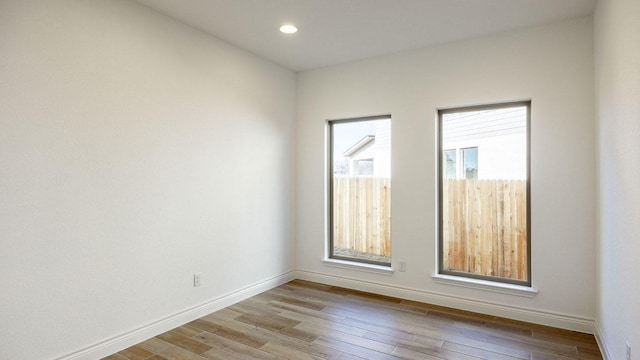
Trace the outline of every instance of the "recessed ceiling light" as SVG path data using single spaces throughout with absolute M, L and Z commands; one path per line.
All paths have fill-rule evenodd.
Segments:
M 297 32 L 298 30 L 296 26 L 289 24 L 285 24 L 280 27 L 280 31 L 283 33 L 288 34 L 292 34 Z

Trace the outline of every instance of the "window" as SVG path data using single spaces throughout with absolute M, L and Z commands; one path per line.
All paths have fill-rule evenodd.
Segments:
M 356 160 L 354 161 L 355 167 L 355 171 L 356 175 L 366 176 L 367 175 L 373 175 L 374 173 L 374 163 L 373 159 L 364 159 L 360 160 Z
M 476 147 L 469 148 L 463 149 L 462 148 L 463 176 L 464 179 L 478 179 L 478 148 Z
M 391 120 L 389 116 L 328 121 L 329 177 L 328 181 L 329 191 L 329 212 L 328 216 L 329 258 L 390 266 L 390 233 L 391 159 L 390 155 L 391 141 Z
M 531 285 L 530 262 L 530 231 L 529 142 L 530 102 L 519 102 L 439 110 L 438 115 L 439 154 L 438 175 L 438 263 L 439 273 L 529 286 Z
M 456 154 L 456 150 L 443 150 L 443 177 L 446 179 L 453 179 L 457 178 Z

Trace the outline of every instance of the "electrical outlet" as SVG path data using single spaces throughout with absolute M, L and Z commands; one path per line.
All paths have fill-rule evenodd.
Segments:
M 631 360 L 631 347 L 628 341 L 626 343 L 626 360 Z
M 194 274 L 193 281 L 193 285 L 194 287 L 198 287 L 201 286 L 201 273 L 199 272 L 195 273 Z
M 400 260 L 399 263 L 399 271 L 401 272 L 405 272 L 406 270 L 406 261 L 402 260 Z

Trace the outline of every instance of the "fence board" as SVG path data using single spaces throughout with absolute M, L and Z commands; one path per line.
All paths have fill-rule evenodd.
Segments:
M 343 177 L 335 176 L 333 180 L 333 239 L 335 247 L 353 250 L 383 256 L 390 256 L 390 178 L 358 177 Z
M 489 276 L 495 276 L 526 281 L 527 256 L 526 180 L 446 180 L 443 185 L 443 269 L 467 272 Z
M 443 269 L 468 272 L 475 274 L 525 280 L 527 275 L 527 247 L 526 180 L 446 180 L 443 184 L 443 200 L 442 204 L 443 220 Z M 333 239 L 335 247 L 383 256 L 390 256 L 390 178 L 350 177 L 333 177 Z

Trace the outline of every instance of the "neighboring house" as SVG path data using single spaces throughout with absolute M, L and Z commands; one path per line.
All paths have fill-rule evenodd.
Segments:
M 376 121 L 374 128 L 374 134 L 364 136 L 342 153 L 343 159 L 343 170 L 340 175 L 357 176 L 391 177 L 390 164 L 390 158 L 391 130 L 389 121 Z
M 457 114 L 445 115 L 442 126 L 442 144 L 445 178 L 456 179 L 502 179 L 521 180 L 526 179 L 527 136 L 526 113 L 525 108 L 512 108 L 496 111 L 481 111 Z

